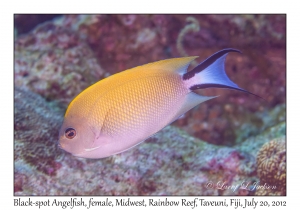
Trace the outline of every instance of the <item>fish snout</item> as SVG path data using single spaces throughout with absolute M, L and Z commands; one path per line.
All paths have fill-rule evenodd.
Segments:
M 57 145 L 60 149 L 63 149 L 63 147 L 59 141 Z

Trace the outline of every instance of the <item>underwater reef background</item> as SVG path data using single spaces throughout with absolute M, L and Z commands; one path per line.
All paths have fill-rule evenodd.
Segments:
M 286 195 L 286 19 L 285 15 L 154 15 L 15 15 L 14 114 L 14 195 Z M 215 52 L 224 48 L 235 48 L 241 50 L 243 54 L 229 53 L 226 62 L 226 71 L 231 79 L 241 87 L 264 98 L 260 99 L 252 95 L 225 89 L 207 89 L 196 92 L 209 96 L 219 95 L 219 97 L 204 103 L 188 112 L 184 116 L 143 143 L 123 153 L 107 158 L 96 160 L 77 158 L 57 148 L 58 133 L 66 109 L 71 100 L 85 88 L 105 77 L 142 64 L 169 58 L 188 56 L 199 56 L 194 66 Z

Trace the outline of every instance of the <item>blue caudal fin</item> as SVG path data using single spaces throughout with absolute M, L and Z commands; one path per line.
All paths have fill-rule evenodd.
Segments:
M 197 66 L 192 70 L 188 72 L 183 75 L 183 79 L 187 86 L 191 90 L 210 88 L 214 87 L 219 88 L 226 88 L 233 89 L 249 93 L 258 96 L 254 94 L 241 88 L 229 79 L 225 71 L 225 61 L 226 57 L 229 52 L 237 52 L 242 53 L 238 50 L 234 49 L 224 49 L 218 52 L 217 52 L 205 60 Z

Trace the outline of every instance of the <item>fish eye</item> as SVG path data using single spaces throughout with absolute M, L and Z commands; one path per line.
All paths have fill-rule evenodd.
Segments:
M 69 139 L 73 139 L 76 135 L 76 130 L 73 128 L 67 128 L 65 131 L 65 137 Z

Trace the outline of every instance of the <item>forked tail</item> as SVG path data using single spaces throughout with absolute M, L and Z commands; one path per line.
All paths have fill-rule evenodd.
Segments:
M 229 79 L 225 71 L 225 61 L 226 57 L 229 52 L 237 52 L 242 53 L 238 50 L 234 49 L 224 49 L 218 52 L 217 52 L 205 60 L 197 66 L 192 70 L 188 72 L 183 75 L 183 79 L 187 87 L 192 91 L 198 89 L 213 88 L 211 87 L 220 88 L 226 88 L 233 89 L 249 93 L 256 96 L 262 98 L 257 95 L 245 90 L 241 88 Z

